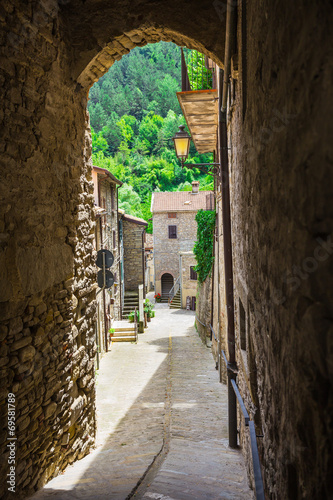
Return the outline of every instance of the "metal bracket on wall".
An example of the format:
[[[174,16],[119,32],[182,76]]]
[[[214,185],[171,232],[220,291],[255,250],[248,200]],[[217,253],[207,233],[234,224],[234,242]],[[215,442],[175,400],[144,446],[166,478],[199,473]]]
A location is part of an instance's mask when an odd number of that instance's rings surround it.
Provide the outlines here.
[[[196,164],[182,163],[182,168],[185,167],[191,169],[197,168],[198,169],[202,172],[207,175],[212,175],[210,176],[217,177],[219,174],[219,168],[220,164],[218,163],[198,163]]]

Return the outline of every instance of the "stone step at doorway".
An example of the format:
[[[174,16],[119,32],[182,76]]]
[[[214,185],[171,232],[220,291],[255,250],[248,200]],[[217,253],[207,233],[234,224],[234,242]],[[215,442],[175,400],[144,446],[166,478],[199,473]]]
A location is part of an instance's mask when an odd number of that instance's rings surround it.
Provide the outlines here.
[[[112,327],[115,331],[110,337],[111,342],[132,342],[137,340],[137,337],[135,329],[135,324],[130,322],[126,320],[118,321],[113,323]]]

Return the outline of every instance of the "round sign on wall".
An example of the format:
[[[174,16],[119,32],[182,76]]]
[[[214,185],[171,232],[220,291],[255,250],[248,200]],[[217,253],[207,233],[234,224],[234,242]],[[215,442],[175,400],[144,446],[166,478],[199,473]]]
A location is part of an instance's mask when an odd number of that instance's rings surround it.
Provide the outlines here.
[[[106,288],[110,288],[114,283],[114,276],[112,272],[108,270],[105,270],[105,286]],[[103,272],[102,270],[97,272],[97,282],[99,287],[102,288],[104,287],[104,281]]]
[[[114,261],[114,258],[113,253],[106,249],[100,249],[97,253],[96,265],[100,268],[103,268],[103,259],[105,259],[105,267],[107,268],[111,267]]]

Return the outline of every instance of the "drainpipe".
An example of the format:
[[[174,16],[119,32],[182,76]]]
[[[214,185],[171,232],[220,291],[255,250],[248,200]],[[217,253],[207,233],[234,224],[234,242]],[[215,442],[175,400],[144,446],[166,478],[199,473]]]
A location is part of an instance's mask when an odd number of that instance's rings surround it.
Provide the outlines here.
[[[144,244],[145,238],[145,227],[142,232],[142,264],[143,282],[143,295],[144,299],[146,298],[145,281],[145,242]]]
[[[120,226],[119,213],[119,188],[122,186],[117,186],[116,192],[117,198],[117,228],[118,250],[118,257],[119,261],[118,268],[118,273],[119,287],[118,292],[120,296],[119,299],[119,306],[120,308],[118,316],[119,319],[122,319],[122,283],[121,264],[122,266],[121,260],[120,239],[119,230]]]
[[[106,299],[105,290],[103,287],[103,308],[104,322],[104,326],[105,332],[104,330],[105,344],[105,351],[108,352],[108,347],[107,328],[107,324],[106,303]],[[103,247],[103,242],[102,217],[100,217],[100,242],[101,250]],[[97,175],[98,187],[98,203],[100,207],[101,205],[101,201],[100,184]]]
[[[236,396],[233,389],[231,380],[236,378],[237,369],[236,365],[235,348],[234,309],[233,274],[232,249],[230,206],[230,195],[229,176],[228,153],[227,124],[227,114],[226,116],[228,87],[230,70],[230,64],[232,45],[234,38],[235,13],[236,7],[232,4],[232,0],[228,0],[227,9],[226,34],[225,50],[224,71],[219,70],[220,81],[219,94],[219,138],[221,169],[220,168],[221,180],[222,204],[224,254],[225,283],[227,308],[228,340],[228,353],[229,357],[228,364],[228,410],[229,446],[233,448],[237,448],[237,409]],[[223,89],[221,86],[223,77]]]

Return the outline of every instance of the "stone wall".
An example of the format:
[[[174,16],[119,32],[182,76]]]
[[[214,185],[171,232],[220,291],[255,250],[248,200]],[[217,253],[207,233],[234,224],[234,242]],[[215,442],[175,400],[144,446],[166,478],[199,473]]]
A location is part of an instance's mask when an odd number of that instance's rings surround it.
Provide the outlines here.
[[[186,308],[186,302],[187,296],[193,297],[197,297],[197,280],[191,279],[190,267],[193,266],[194,268],[197,264],[193,251],[189,252],[180,252],[180,261],[181,283],[181,300],[182,308]]]
[[[204,344],[210,344],[210,340],[211,332],[210,327],[211,321],[212,301],[211,303],[212,295],[212,279],[209,275],[203,283],[198,284],[198,288],[196,308],[196,315],[198,319],[196,322],[196,326],[201,339]]]
[[[328,291],[332,286],[332,204],[329,200],[332,192],[332,116],[329,110],[333,100],[331,81],[332,73],[332,48],[329,32],[333,17],[332,7],[326,2],[283,2],[269,1],[261,4],[241,2],[237,35],[239,80],[232,82],[228,125],[230,153],[232,225],[235,291],[235,306],[237,361],[240,371],[239,381],[249,410],[256,421],[258,433],[264,436],[259,441],[267,497],[272,499],[289,498],[329,498],[332,493],[332,433],[328,430],[332,423],[332,296]],[[245,351],[240,349],[241,329],[245,332]]]
[[[144,259],[144,247],[143,234],[145,230],[145,226],[125,219],[123,219],[123,237],[124,259],[124,269],[125,291],[138,290],[138,286],[145,283],[145,275],[143,267]]]
[[[0,203],[0,280],[1,361],[0,366],[1,394],[1,498],[11,497],[6,480],[9,471],[7,439],[7,393],[15,393],[16,409],[16,498],[25,498],[68,464],[87,453],[95,436],[94,335],[95,305],[95,274],[93,248],[93,195],[90,159],[91,150],[86,93],[76,90],[76,83],[69,78],[70,62],[66,54],[65,42],[59,30],[58,1],[42,2],[5,2],[0,6],[1,36],[0,77],[2,92],[0,119],[2,123]]]

